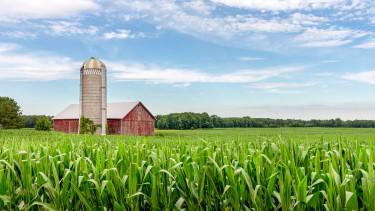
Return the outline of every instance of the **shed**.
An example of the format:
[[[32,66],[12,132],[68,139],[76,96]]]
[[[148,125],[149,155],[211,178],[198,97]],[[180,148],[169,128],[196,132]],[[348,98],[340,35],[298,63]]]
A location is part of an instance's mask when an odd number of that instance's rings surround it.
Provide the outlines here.
[[[107,134],[118,134],[139,135],[143,135],[147,136],[154,135],[155,118],[149,110],[140,102],[120,102],[116,103],[108,103],[107,112]],[[72,104],[67,107],[53,118],[53,124],[54,130],[67,133],[78,133],[79,125],[79,104]]]

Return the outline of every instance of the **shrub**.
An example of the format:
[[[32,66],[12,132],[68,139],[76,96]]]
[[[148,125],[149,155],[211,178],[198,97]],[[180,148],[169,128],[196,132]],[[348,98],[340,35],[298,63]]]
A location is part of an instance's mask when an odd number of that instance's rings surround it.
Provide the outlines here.
[[[46,116],[40,116],[42,117],[38,117],[36,121],[35,128],[36,130],[43,131],[50,131],[52,125],[50,119]]]
[[[88,118],[84,117],[81,117],[80,120],[80,128],[79,133],[82,134],[94,134],[96,131],[98,126],[93,123],[93,121]]]
[[[44,116],[46,115],[22,115],[22,118],[24,125],[25,128],[35,128],[36,122],[39,118]],[[51,123],[52,121],[52,116],[47,116],[49,119]]]

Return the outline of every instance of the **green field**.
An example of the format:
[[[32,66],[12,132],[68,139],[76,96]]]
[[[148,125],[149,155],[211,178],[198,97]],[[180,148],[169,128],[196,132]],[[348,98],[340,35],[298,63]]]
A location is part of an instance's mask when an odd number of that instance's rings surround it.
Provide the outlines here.
[[[0,130],[0,210],[7,210],[140,210],[270,210],[375,210],[375,191],[374,152],[375,129],[286,128],[269,128],[267,129],[221,129],[182,131],[158,131],[155,137],[105,136],[89,136],[69,135],[52,132],[37,132],[33,130]]]

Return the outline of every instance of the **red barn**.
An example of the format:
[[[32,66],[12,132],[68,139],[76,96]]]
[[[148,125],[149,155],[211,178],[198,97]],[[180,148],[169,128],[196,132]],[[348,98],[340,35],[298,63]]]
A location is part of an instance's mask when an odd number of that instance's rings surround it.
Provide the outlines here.
[[[155,118],[149,110],[140,102],[121,102],[119,103],[108,103],[107,112],[107,134],[119,134],[138,135],[142,135],[149,136],[154,135],[154,130]],[[57,131],[69,133],[78,133],[79,125],[79,104],[72,104],[58,114],[53,118],[53,122],[54,130]]]

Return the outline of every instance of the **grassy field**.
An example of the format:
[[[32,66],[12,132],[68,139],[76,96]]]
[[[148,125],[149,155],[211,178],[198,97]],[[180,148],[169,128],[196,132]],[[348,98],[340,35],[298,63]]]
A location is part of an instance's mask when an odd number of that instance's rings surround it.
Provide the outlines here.
[[[304,210],[375,210],[375,191],[374,152],[375,129],[282,128],[271,129],[222,129],[183,131],[158,131],[155,137],[105,136],[107,137],[70,135],[52,132],[37,132],[33,130],[12,130],[0,131],[0,210],[13,210],[144,210]]]

